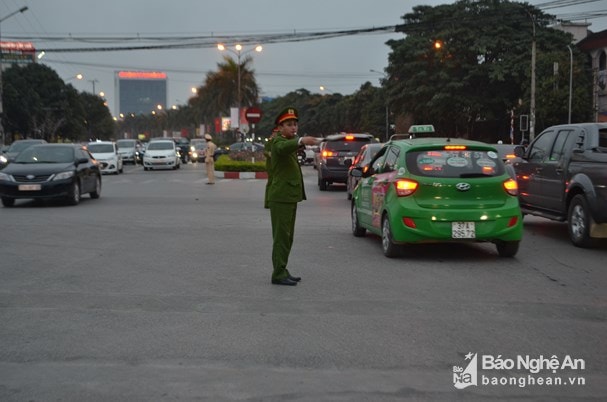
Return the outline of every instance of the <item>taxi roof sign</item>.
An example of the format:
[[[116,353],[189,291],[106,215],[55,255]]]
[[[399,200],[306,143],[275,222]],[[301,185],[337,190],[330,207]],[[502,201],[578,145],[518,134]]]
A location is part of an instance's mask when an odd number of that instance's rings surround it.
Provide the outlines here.
[[[408,132],[411,134],[430,133],[434,133],[435,131],[433,125],[411,125]]]

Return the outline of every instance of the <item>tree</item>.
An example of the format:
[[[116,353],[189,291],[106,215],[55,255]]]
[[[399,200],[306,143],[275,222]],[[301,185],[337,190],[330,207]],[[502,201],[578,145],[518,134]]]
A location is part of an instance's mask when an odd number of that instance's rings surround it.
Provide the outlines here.
[[[501,136],[509,129],[509,113],[514,108],[519,108],[518,113],[528,113],[529,106],[527,102],[520,107],[519,100],[529,99],[531,47],[534,31],[540,58],[545,53],[565,49],[571,42],[570,35],[547,27],[554,18],[526,3],[517,3],[501,0],[462,0],[450,5],[413,7],[413,12],[403,16],[404,24],[398,29],[407,35],[405,39],[388,41],[392,50],[389,59],[387,87],[392,110],[399,110],[401,114],[411,114],[416,124],[432,123],[442,134],[467,137],[488,135]],[[552,95],[536,92],[539,104],[542,97]],[[474,132],[482,126],[491,133]],[[538,78],[544,76],[536,68]]]
[[[35,63],[24,66],[13,66],[5,71],[3,76],[4,86],[3,92],[5,113],[3,120],[6,131],[11,133],[12,141],[18,136],[23,137],[42,138],[50,142],[60,140],[79,141],[88,140],[87,127],[94,128],[98,137],[110,138],[114,131],[111,115],[101,98],[91,99],[89,94],[80,94],[72,85],[66,85],[56,72],[47,66]]]

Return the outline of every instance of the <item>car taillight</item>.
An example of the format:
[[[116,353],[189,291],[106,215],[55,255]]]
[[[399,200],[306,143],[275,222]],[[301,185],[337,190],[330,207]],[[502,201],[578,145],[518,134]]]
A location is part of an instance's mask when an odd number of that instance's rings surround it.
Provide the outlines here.
[[[401,179],[394,182],[395,187],[397,195],[400,197],[401,196],[408,196],[414,193],[418,187],[418,183],[414,181],[406,179]]]
[[[348,135],[345,137],[345,140],[349,141],[354,140],[354,136]]]
[[[446,150],[465,150],[468,148],[464,145],[447,145],[443,148]]]
[[[503,182],[503,184],[504,188],[507,193],[513,196],[517,196],[518,194],[518,186],[517,181],[511,178]]]
[[[330,151],[323,151],[322,155],[323,157],[323,158],[335,156],[334,152]]]

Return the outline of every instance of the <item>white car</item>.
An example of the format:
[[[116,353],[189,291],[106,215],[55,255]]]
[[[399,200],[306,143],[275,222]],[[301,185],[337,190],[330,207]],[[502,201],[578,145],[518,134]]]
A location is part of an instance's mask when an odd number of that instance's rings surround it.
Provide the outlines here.
[[[154,141],[150,141],[146,149],[143,159],[144,170],[161,169],[180,169],[181,161],[175,142],[172,140],[156,140]]]
[[[131,163],[135,165],[137,162],[137,141],[133,139],[120,139],[116,141],[118,147],[118,151],[122,157],[122,158],[125,163]]]
[[[95,141],[97,142],[92,142],[87,145],[87,149],[100,164],[101,172],[104,174],[118,174],[123,172],[123,163],[122,156],[118,153],[118,149],[116,143],[109,141]]]

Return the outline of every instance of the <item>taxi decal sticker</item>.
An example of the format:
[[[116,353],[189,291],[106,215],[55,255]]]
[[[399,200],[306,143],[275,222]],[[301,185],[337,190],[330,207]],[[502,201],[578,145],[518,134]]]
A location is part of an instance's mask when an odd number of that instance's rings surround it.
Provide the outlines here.
[[[491,151],[489,151],[488,153],[487,151],[487,156],[488,156],[493,159],[497,159],[498,157],[498,156],[495,152]]]
[[[466,158],[460,157],[449,157],[446,162],[449,166],[456,167],[465,167],[468,165],[468,161]]]

